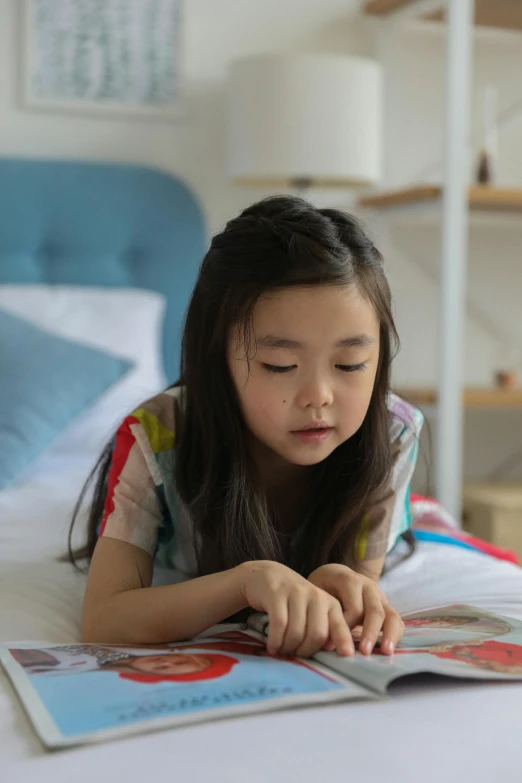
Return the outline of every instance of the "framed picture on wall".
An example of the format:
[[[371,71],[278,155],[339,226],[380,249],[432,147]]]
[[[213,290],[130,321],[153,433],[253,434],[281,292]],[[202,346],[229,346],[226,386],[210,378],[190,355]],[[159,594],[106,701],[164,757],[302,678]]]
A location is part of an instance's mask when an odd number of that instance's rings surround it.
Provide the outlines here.
[[[24,39],[22,68],[24,99],[25,106],[46,110],[99,112],[147,116],[179,117],[183,115],[181,72],[181,0],[24,0]]]

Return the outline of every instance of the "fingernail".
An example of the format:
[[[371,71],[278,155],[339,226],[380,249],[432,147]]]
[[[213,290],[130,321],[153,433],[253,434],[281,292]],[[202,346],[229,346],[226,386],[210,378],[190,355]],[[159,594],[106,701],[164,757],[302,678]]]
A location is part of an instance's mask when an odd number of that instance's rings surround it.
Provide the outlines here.
[[[372,651],[373,647],[373,643],[369,639],[365,639],[361,641],[360,646],[361,651],[366,655],[370,655]]]
[[[395,649],[395,643],[391,641],[390,640],[387,644],[387,650],[390,655],[391,655],[394,653]]]

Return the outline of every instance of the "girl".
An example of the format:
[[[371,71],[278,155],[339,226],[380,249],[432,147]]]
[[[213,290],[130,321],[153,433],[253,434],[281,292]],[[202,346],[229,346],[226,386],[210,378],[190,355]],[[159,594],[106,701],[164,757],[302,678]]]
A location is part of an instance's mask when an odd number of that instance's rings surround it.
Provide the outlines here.
[[[369,654],[382,630],[382,652],[391,655],[403,632],[403,622],[377,586],[386,555],[409,526],[408,488],[414,466],[422,415],[389,393],[390,367],[396,335],[382,257],[354,217],[335,210],[319,209],[296,197],[282,196],[266,199],[246,209],[213,239],[201,267],[188,310],[183,337],[180,382],[143,405],[124,420],[99,462],[86,547],[75,556],[92,557],[83,610],[83,639],[90,642],[143,644],[186,639],[248,608],[269,614],[268,652],[309,656],[322,648],[349,656],[355,652],[350,629],[362,623],[361,652]],[[170,585],[152,586],[154,566],[170,569]]]

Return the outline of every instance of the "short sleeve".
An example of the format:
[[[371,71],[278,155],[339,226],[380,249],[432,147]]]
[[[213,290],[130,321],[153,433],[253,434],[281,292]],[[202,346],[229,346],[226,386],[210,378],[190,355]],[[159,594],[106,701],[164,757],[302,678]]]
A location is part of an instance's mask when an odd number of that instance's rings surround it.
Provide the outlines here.
[[[419,439],[424,420],[422,413],[417,409],[394,396],[391,409],[392,421],[390,429],[395,456],[392,477],[392,490],[394,497],[394,503],[390,526],[387,551],[391,551],[399,538],[411,525],[412,521],[410,507],[410,486],[417,460],[419,445]]]
[[[161,481],[155,457],[142,424],[135,414],[126,418],[117,431],[114,443],[112,460],[108,477],[108,487],[99,535],[127,542],[139,547],[154,557],[157,545],[159,529],[163,521],[163,512],[157,487]]]
[[[390,421],[389,430],[394,462],[389,490],[380,502],[366,512],[363,518],[355,543],[355,557],[357,561],[373,560],[385,556],[395,545],[398,539],[411,526],[411,517],[409,499],[410,484],[416,464],[420,431],[423,423],[423,417],[421,412],[394,395],[390,395],[388,406]]]

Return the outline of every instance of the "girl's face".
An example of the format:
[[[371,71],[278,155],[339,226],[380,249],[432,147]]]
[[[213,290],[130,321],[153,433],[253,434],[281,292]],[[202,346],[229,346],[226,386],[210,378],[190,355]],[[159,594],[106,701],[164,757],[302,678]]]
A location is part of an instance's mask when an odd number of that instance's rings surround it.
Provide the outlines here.
[[[324,286],[290,288],[264,295],[256,304],[253,314],[254,333],[250,353],[250,372],[244,346],[240,341],[238,328],[234,326],[229,337],[228,364],[239,398],[244,419],[258,445],[266,452],[274,454],[295,465],[308,466],[321,462],[360,428],[367,413],[374,385],[379,360],[379,322],[374,306],[354,286]]]

